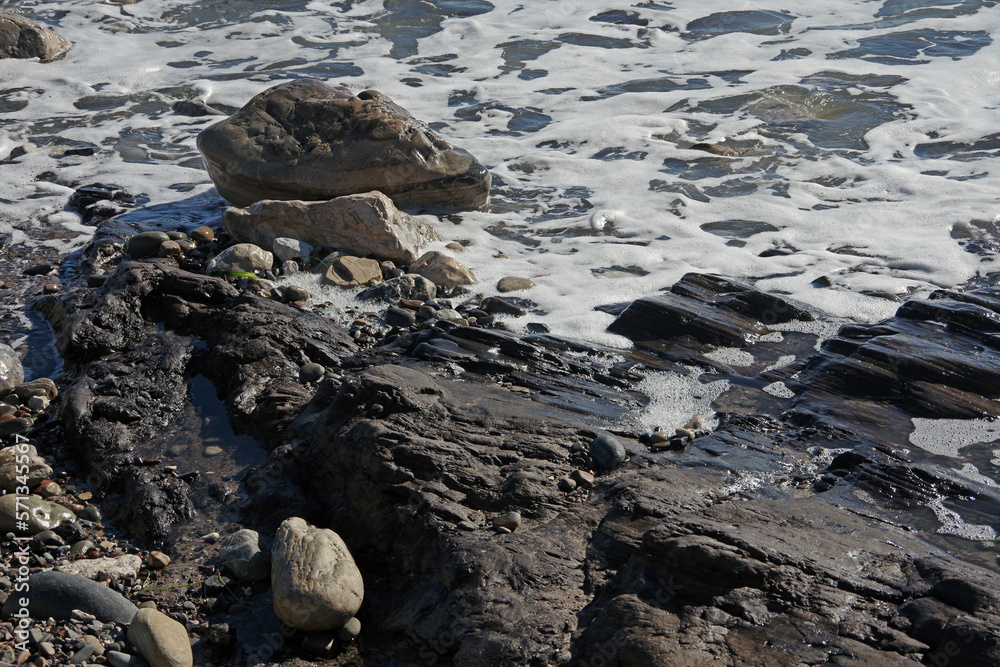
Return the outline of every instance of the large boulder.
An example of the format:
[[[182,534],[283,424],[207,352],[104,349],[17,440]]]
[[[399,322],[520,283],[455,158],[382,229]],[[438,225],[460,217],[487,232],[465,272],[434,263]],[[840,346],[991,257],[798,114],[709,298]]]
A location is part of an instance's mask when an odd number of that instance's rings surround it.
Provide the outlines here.
[[[48,62],[62,57],[70,47],[70,42],[47,27],[41,26],[23,17],[0,11],[0,58],[40,58],[42,62]]]
[[[449,144],[395,103],[377,91],[367,90],[355,95],[345,87],[330,87],[317,80],[305,79],[272,87],[255,97],[235,115],[201,132],[197,141],[207,169],[220,194],[234,205],[243,207],[264,199],[299,200],[328,200],[339,196],[378,190],[390,196],[397,205],[423,204],[473,209],[486,205],[491,180],[489,172],[470,154]]]
[[[283,522],[276,533],[272,557],[271,574],[275,615],[288,625],[303,631],[322,631],[342,628],[356,613],[362,603],[364,591],[362,577],[346,545],[336,532],[309,525],[302,518],[292,517]]]
[[[330,247],[352,255],[371,256],[407,265],[416,259],[422,246],[439,238],[434,229],[412,216],[398,210],[390,198],[380,192],[367,192],[316,202],[267,200],[256,202],[246,209],[231,207],[226,209],[223,216],[226,228],[233,239],[267,248],[278,238],[288,237],[316,246]]]

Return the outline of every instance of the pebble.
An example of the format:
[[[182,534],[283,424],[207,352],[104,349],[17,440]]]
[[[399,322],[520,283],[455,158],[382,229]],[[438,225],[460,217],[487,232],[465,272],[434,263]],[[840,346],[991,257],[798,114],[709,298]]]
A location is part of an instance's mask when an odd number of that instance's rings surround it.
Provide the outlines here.
[[[535,283],[529,279],[512,276],[508,276],[500,279],[496,285],[497,290],[502,293],[527,290],[535,287]]]
[[[102,515],[98,507],[93,506],[86,506],[77,514],[79,518],[89,521],[100,522],[102,518]]]
[[[47,480],[41,484],[38,490],[38,494],[44,498],[49,498],[60,495],[63,491],[57,483]]]
[[[44,396],[33,396],[28,399],[27,405],[30,410],[37,412],[41,412],[48,408],[49,404],[49,399]]]
[[[299,381],[304,383],[317,382],[323,378],[326,372],[324,367],[317,363],[310,362],[301,366],[299,370]]]
[[[570,474],[570,479],[572,480],[580,487],[589,489],[593,486],[595,479],[594,475],[588,471],[577,469]]]
[[[90,274],[87,278],[87,283],[88,287],[95,288],[103,286],[107,280],[108,276],[107,274],[96,274]]]
[[[337,638],[342,642],[347,642],[352,641],[357,638],[361,630],[361,622],[356,617],[352,617],[344,626],[337,631]]]
[[[174,240],[168,240],[162,242],[157,252],[158,257],[179,257],[182,253],[182,249],[178,242]]]
[[[558,479],[557,485],[559,489],[564,492],[567,492],[575,490],[577,486],[577,482],[568,476],[564,476]]]
[[[212,242],[215,238],[214,232],[209,226],[203,226],[194,230],[190,233],[190,237],[200,243]]]
[[[146,562],[147,567],[151,570],[157,570],[162,569],[168,566],[170,562],[169,556],[159,551],[152,551],[147,555]]]
[[[458,529],[465,531],[476,531],[479,527],[474,523],[465,519],[457,524]]]
[[[158,252],[162,243],[169,240],[169,236],[165,232],[157,231],[148,231],[132,236],[129,240],[127,246],[127,252],[134,258],[139,259],[151,256]]]
[[[59,292],[60,288],[59,284],[51,283],[47,283],[43,285],[42,290],[43,294],[53,294]]]
[[[493,519],[493,526],[496,528],[504,528],[510,531],[516,530],[521,524],[522,518],[519,512],[512,511]]]
[[[293,285],[289,285],[284,288],[284,295],[287,300],[291,302],[303,301],[307,301],[311,296],[308,290],[299,286]]]
[[[616,468],[626,460],[626,451],[619,441],[609,434],[601,434],[592,441],[589,449],[591,458],[596,466],[602,469],[609,470]]]
[[[387,324],[400,327],[409,327],[416,323],[417,316],[411,311],[403,308],[393,307],[389,307],[385,313],[384,318]]]
[[[224,452],[223,448],[213,445],[205,448],[204,451],[204,456],[211,457],[217,456],[223,454]]]

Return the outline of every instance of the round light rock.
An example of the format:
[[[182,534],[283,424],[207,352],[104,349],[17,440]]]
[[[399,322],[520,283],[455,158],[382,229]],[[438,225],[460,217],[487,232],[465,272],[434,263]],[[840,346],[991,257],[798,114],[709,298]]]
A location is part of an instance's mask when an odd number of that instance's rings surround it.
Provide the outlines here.
[[[535,283],[529,279],[525,278],[511,276],[507,276],[499,280],[496,286],[497,290],[502,293],[527,290],[535,287]]]
[[[217,273],[251,273],[255,271],[269,271],[273,268],[274,259],[272,253],[265,250],[253,244],[245,243],[240,243],[228,248],[209,260],[204,270],[209,275]]]
[[[276,533],[272,555],[271,575],[274,610],[278,618],[294,628],[309,632],[340,629],[355,615],[361,606],[364,593],[362,576],[346,545],[336,532],[309,525],[302,518],[292,517],[283,522]]]
[[[128,628],[127,635],[129,640],[153,667],[191,667],[193,663],[193,656],[187,632],[182,624],[152,608],[139,609]]]

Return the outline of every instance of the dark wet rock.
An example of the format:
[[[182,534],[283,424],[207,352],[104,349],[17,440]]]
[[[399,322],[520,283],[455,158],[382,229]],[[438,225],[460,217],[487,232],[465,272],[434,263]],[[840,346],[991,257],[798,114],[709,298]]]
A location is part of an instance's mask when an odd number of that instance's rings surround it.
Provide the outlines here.
[[[316,202],[267,200],[257,202],[244,209],[230,207],[225,210],[223,216],[227,231],[235,240],[270,247],[279,237],[289,237],[312,245],[336,249],[346,254],[377,258],[408,264],[416,260],[422,247],[439,238],[433,228],[416,218],[397,209],[390,198],[380,192],[364,192]]]
[[[224,115],[224,113],[213,108],[200,100],[179,100],[172,103],[172,108],[175,113],[179,115],[191,117],[200,117]]]
[[[249,432],[265,442],[273,440],[310,394],[297,380],[299,366],[314,361],[333,368],[354,349],[348,335],[326,319],[265,298],[240,293],[223,279],[185,272],[163,260],[122,263],[101,288],[36,299],[34,306],[46,315],[57,333],[57,346],[75,379],[63,394],[62,414],[68,446],[82,458],[97,480],[128,500],[115,506],[128,530],[151,545],[159,545],[170,534],[171,526],[193,517],[192,486],[182,477],[169,477],[154,483],[155,470],[135,463],[134,450],[174,421],[187,399],[188,378],[199,373],[213,380],[232,405],[233,422],[239,432]],[[197,336],[207,343],[207,352],[195,352]],[[153,324],[154,319],[174,331],[164,331]]]
[[[411,274],[407,274],[391,278],[360,292],[357,296],[357,300],[368,301],[397,301],[405,299],[410,299],[422,301],[432,300],[436,297],[437,289],[433,282],[422,276]]]
[[[119,266],[105,287],[37,300],[55,325],[70,387],[62,393],[68,443],[117,489],[130,488],[149,541],[187,519],[175,512],[197,487],[142,475],[128,452],[167,422],[193,368],[214,381],[238,428],[256,433],[270,450],[267,462],[247,474],[245,513],[266,533],[293,515],[342,535],[365,579],[364,640],[347,650],[409,664],[530,665],[758,664],[938,664],[997,665],[999,576],[986,543],[962,551],[953,535],[939,534],[927,504],[936,501],[986,525],[1000,512],[1000,503],[990,489],[975,487],[907,442],[914,416],[930,407],[992,400],[974,388],[991,386],[992,317],[950,302],[987,306],[992,292],[971,292],[914,305],[881,326],[847,326],[817,355],[815,335],[792,332],[762,338],[769,322],[810,317],[786,301],[717,277],[689,275],[671,290],[666,326],[616,310],[644,336],[635,351],[611,350],[549,335],[522,336],[469,326],[427,327],[361,353],[331,321],[158,260]],[[694,365],[732,384],[715,402],[717,428],[689,426],[699,436],[677,449],[660,449],[649,435],[650,398],[637,391],[640,380],[665,370],[688,374]],[[611,427],[629,462],[592,477],[588,444]],[[731,367],[705,356],[722,340],[752,354],[753,364]],[[297,383],[299,367],[313,361],[334,372],[310,388]],[[795,387],[795,399],[777,399],[760,389],[778,380]],[[481,530],[512,511],[523,517],[520,526]],[[854,356],[867,361],[847,382],[836,377]],[[205,594],[219,600],[226,590],[214,577],[203,584]],[[556,481],[570,476],[578,488],[562,491]],[[145,485],[165,493],[158,506]],[[684,327],[680,310],[698,315]]]
[[[137,607],[118,593],[94,581],[78,575],[53,571],[43,571],[30,576],[27,581],[29,591],[27,608],[33,618],[43,618],[50,617],[60,620],[71,618],[71,612],[76,609],[93,615],[102,621],[123,624],[131,622],[137,611]],[[17,595],[11,595],[3,606],[2,615],[7,619],[22,606]]]
[[[5,12],[0,12],[0,58],[38,58],[43,62],[49,62],[63,57],[70,47],[70,42],[47,27],[42,26],[26,18]]]
[[[873,403],[867,423],[889,423],[895,410],[911,417],[968,419],[1000,416],[1000,403],[990,398],[1000,394],[1000,344],[996,335],[1000,328],[1000,293],[995,287],[963,293],[937,290],[925,301],[910,301],[900,306],[895,317],[875,325],[845,325],[836,336],[824,342],[822,352],[811,359],[800,377],[807,392],[796,401],[799,414],[832,419],[837,424],[850,418],[851,405],[845,405],[841,397]]]
[[[768,333],[766,326],[796,320],[812,320],[813,316],[801,308],[781,298],[760,292],[751,287],[720,277],[701,274],[687,274],[665,294],[640,299],[628,306],[607,329],[635,340],[672,339],[687,336],[699,343],[712,345],[742,347],[754,338]]]
[[[453,147],[382,94],[371,90],[354,95],[344,87],[332,88],[317,80],[304,79],[271,88],[258,95],[232,117],[203,131],[197,139],[209,173],[222,196],[241,208],[264,199],[293,200],[328,200],[339,196],[377,190],[391,197],[398,206],[417,204],[476,209],[487,203],[490,184],[490,173],[465,151]]]
[[[412,311],[405,309],[396,307],[392,307],[386,310],[384,317],[386,323],[393,326],[406,327],[412,326],[416,321],[416,316]]]
[[[132,195],[115,185],[100,183],[92,183],[78,188],[69,198],[68,207],[80,213],[83,224],[95,225],[142,203],[148,201],[148,197]]]

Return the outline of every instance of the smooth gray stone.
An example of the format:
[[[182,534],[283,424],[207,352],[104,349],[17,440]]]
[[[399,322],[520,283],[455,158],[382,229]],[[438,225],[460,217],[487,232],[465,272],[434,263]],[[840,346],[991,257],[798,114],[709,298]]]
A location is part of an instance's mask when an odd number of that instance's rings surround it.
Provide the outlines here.
[[[60,620],[69,619],[72,610],[77,609],[93,615],[102,621],[124,624],[130,623],[139,609],[118,593],[94,581],[78,575],[54,571],[43,571],[30,576],[27,581],[30,595],[11,594],[0,612],[4,618],[9,618],[21,608],[22,599],[26,599],[28,612],[33,619],[50,617]]]
[[[616,468],[624,462],[626,458],[626,451],[619,441],[612,436],[607,434],[601,434],[594,439],[590,445],[590,455],[596,467],[607,470]]]

